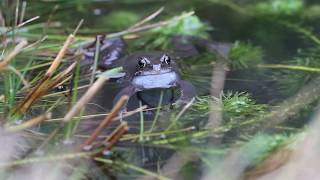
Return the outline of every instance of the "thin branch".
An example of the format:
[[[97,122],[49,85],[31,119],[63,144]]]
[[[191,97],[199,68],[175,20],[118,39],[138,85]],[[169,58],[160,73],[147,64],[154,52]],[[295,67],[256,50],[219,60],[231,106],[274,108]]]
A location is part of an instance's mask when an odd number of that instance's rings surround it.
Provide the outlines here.
[[[129,131],[129,126],[128,128],[127,122],[123,121],[125,122],[121,122],[121,123],[112,133],[109,137],[107,137],[103,144],[105,144],[105,149],[103,150],[103,154],[107,155],[115,143],[117,143],[123,135]]]
[[[180,15],[182,16],[175,17],[168,20],[161,21],[157,23],[147,25],[135,28],[136,29],[127,29],[127,30],[115,33],[114,33],[107,35],[108,38],[121,36],[132,33],[135,33],[148,30],[151,29],[163,26],[168,25],[172,23],[174,23],[180,20],[190,16],[194,14],[194,11],[192,11],[187,13]]]
[[[6,67],[7,69],[7,67],[16,55],[22,51],[24,47],[28,44],[27,41],[21,41],[8,55],[7,54],[1,62],[0,60],[0,71],[3,71]]]
[[[280,64],[261,64],[256,66],[259,68],[263,68],[278,69],[283,69],[296,70],[301,71],[314,72],[318,73],[320,72],[320,68],[309,67],[305,66],[290,65]]]
[[[127,96],[122,96],[118,101],[115,106],[114,106],[109,114],[99,125],[91,135],[83,144],[81,147],[86,150],[89,150],[91,147],[92,142],[93,142],[102,131],[104,129],[108,126],[113,122],[115,117],[119,112],[125,103],[127,103],[127,100],[130,98]]]
[[[41,123],[46,120],[50,119],[51,117],[51,113],[46,113],[44,114],[39,116],[25,122],[19,125],[11,127],[10,127],[6,130],[10,132],[15,132],[23,130],[37,125]]]
[[[25,14],[26,7],[27,5],[27,1],[23,1],[22,4],[22,8],[20,16],[19,24],[21,24],[23,21]]]
[[[101,89],[105,82],[108,81],[108,78],[100,76],[87,91],[80,99],[72,108],[65,116],[63,120],[65,122],[67,122],[71,120],[76,114],[80,112],[83,107],[85,107],[85,106],[96,93],[97,91]]]
[[[164,9],[164,7],[162,7],[155,12],[143,19],[130,27],[127,29],[133,29],[137,28],[150,21],[159,15]]]

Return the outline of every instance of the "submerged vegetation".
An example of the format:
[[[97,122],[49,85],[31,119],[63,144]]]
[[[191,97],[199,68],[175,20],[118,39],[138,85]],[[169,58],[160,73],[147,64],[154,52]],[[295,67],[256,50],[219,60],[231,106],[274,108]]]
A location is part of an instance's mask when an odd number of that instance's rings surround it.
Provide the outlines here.
[[[320,40],[317,34],[320,4],[314,1],[300,0],[237,1],[233,0],[167,1],[163,0],[149,1],[96,1],[92,0],[72,1],[65,0],[15,1],[4,0],[0,2],[0,76],[0,112],[1,116],[0,141],[3,148],[0,152],[0,179],[37,179],[45,176],[49,179],[227,179],[255,179],[261,177],[269,179],[297,179],[304,174],[317,180],[318,150],[317,128],[319,123],[318,96],[320,92],[319,79],[320,65],[319,60]],[[113,79],[123,74],[122,67],[117,67],[102,72],[98,67],[100,54],[101,38],[105,36],[107,40],[121,36],[126,42],[126,53],[163,51],[171,53],[175,50],[171,39],[177,35],[201,40],[210,45],[195,44],[199,55],[185,58],[177,63],[183,79],[189,80],[196,88],[197,95],[192,101],[182,104],[162,105],[166,98],[163,90],[156,96],[159,100],[156,107],[145,106],[136,99],[130,100],[128,96],[122,96],[118,102],[112,103],[114,97],[120,89],[120,82]],[[83,65],[85,46],[93,47],[94,61],[92,65]],[[127,102],[136,105],[124,111]],[[310,172],[304,172],[307,162]]]

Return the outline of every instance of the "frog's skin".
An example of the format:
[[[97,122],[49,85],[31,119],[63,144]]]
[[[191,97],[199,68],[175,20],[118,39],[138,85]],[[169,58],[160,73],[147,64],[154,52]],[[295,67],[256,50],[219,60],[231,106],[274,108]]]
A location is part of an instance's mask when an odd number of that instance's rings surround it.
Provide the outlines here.
[[[194,86],[189,82],[181,79],[179,71],[177,66],[176,61],[183,58],[197,55],[198,51],[195,46],[191,42],[203,45],[210,51],[219,54],[225,58],[229,51],[231,45],[223,43],[214,43],[208,40],[193,37],[175,36],[173,39],[172,43],[175,48],[175,51],[170,53],[166,52],[136,52],[129,55],[125,55],[124,50],[125,44],[122,38],[106,39],[102,36],[98,36],[96,40],[100,40],[99,65],[98,65],[100,69],[108,69],[121,66],[123,67],[124,73],[119,77],[125,86],[114,98],[115,103],[121,96],[126,95],[130,97],[137,93],[139,99],[149,106],[155,106],[148,102],[148,96],[144,96],[145,92],[150,92],[151,89],[159,89],[168,90],[175,88],[179,90],[181,95],[176,101],[174,97],[165,98],[175,102],[168,102],[177,105],[185,104],[189,102],[197,95]],[[83,63],[86,64],[93,64],[94,55],[96,42],[93,43],[81,49],[85,56]],[[175,93],[169,93],[171,97]]]
[[[141,100],[146,104],[150,106],[154,106],[154,104],[148,101],[144,93],[151,89],[168,89],[177,88],[180,90],[181,94],[180,98],[176,101],[170,103],[180,104],[189,102],[196,94],[195,89],[191,83],[187,81],[182,80],[179,73],[176,63],[170,54],[168,54],[161,52],[137,52],[125,57],[119,62],[123,63],[122,66],[126,74],[123,78],[125,79],[124,82],[130,82],[119,92],[114,101],[117,101],[121,96],[126,95],[131,96],[137,93],[140,100]],[[174,99],[174,97],[167,97],[171,92],[164,94],[166,95],[165,99]],[[173,93],[170,94],[173,96]]]

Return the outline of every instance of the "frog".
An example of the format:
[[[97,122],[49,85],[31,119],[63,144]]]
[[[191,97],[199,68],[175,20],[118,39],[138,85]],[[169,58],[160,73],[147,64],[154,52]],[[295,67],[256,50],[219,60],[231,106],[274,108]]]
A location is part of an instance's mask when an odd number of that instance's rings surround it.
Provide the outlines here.
[[[213,42],[202,38],[187,36],[181,36],[177,35],[172,38],[172,44],[175,50],[171,52],[161,51],[140,51],[127,54],[125,52],[126,43],[122,37],[112,38],[111,39],[107,38],[103,35],[97,35],[95,41],[85,46],[81,47],[84,57],[81,63],[83,65],[88,65],[93,64],[96,50],[97,41],[99,41],[100,46],[99,53],[99,59],[98,68],[102,71],[116,67],[123,67],[123,73],[120,73],[117,77],[113,77],[120,85],[121,83],[123,87],[118,93],[113,100],[114,104],[123,96],[127,96],[130,98],[136,94],[138,99],[139,100],[149,107],[155,107],[158,103],[151,97],[160,97],[154,94],[160,94],[159,92],[164,92],[163,97],[163,105],[169,104],[177,107],[188,104],[190,102],[196,97],[196,90],[192,83],[182,78],[180,70],[179,71],[178,61],[189,57],[198,55],[199,51],[195,44],[204,46],[210,51],[214,53],[218,53],[221,57],[226,58],[228,53],[231,48],[230,44]],[[176,97],[174,90],[178,90],[179,97]],[[126,106],[124,106],[122,111],[126,111]]]

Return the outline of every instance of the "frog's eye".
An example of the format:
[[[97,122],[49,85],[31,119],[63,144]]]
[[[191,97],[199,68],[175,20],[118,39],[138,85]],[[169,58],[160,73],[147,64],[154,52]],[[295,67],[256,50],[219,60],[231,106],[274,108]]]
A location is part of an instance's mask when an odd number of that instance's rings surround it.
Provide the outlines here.
[[[138,66],[141,68],[142,68],[146,67],[147,63],[147,62],[146,58],[139,58],[138,62]]]
[[[166,54],[162,56],[160,60],[162,63],[170,64],[171,62],[171,58],[167,55]]]

